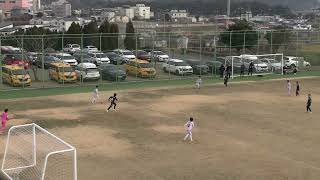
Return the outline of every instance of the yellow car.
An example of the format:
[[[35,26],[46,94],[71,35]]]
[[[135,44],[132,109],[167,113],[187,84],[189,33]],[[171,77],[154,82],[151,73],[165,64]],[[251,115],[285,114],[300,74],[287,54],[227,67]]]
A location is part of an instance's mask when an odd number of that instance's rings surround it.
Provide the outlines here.
[[[147,61],[143,60],[139,60],[135,59],[137,60],[132,60],[126,61],[128,62],[124,65],[125,67],[127,75],[128,74],[136,75],[139,77],[144,78],[142,77],[154,78],[156,75],[156,71],[154,67]]]
[[[31,84],[31,78],[27,71],[25,70],[23,66],[9,65],[7,65],[2,67],[2,76],[3,82],[8,84],[12,86],[30,86]]]
[[[51,63],[49,69],[49,77],[52,81],[53,80],[57,81],[61,83],[63,82],[68,83],[76,82],[77,78],[76,73],[73,67],[72,68],[69,64],[58,62],[60,63]]]

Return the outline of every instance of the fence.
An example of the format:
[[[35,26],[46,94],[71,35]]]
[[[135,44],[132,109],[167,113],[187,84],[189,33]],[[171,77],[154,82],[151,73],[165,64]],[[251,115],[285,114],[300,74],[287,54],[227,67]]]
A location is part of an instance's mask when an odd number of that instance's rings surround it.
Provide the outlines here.
[[[236,31],[228,32],[216,31],[194,32],[170,32],[166,33],[153,31],[144,33],[128,34],[79,34],[21,35],[15,35],[0,37],[1,54],[0,83],[0,89],[4,90],[12,88],[38,88],[68,86],[83,86],[110,83],[144,81],[161,80],[168,79],[195,78],[200,75],[215,78],[219,78],[221,64],[231,63],[226,59],[232,56],[238,56],[246,54],[253,55],[260,55],[256,67],[264,63],[268,66],[264,73],[283,73],[274,70],[272,61],[281,62],[282,60],[274,56],[262,56],[265,54],[284,54],[284,65],[293,65],[288,63],[292,60],[299,61],[295,64],[299,71],[308,70],[316,71],[320,65],[318,48],[320,47],[320,31],[264,30],[257,31]],[[100,76],[96,78],[86,76],[90,72],[82,67],[70,68],[66,66],[61,68],[52,66],[50,62],[59,53],[65,52],[74,55],[68,59],[63,53],[58,57],[66,62],[71,59],[76,59],[77,63],[95,62],[98,66],[103,59],[101,53],[98,58],[96,53],[87,53],[91,51],[85,46],[94,46],[99,50],[107,54],[114,66],[101,65],[98,69]],[[147,59],[151,61],[148,65],[137,61],[133,64],[121,63],[128,60],[119,50],[116,55],[110,52],[115,49],[129,49],[135,51],[140,59]],[[174,65],[169,69],[162,63],[167,60],[163,54],[167,54],[170,59],[179,59],[184,60],[193,68],[193,73],[189,74],[186,69]],[[77,44],[81,47],[77,51],[65,48],[70,44]],[[10,69],[9,64],[17,64],[25,69]],[[244,64],[243,55],[237,66],[233,64],[233,70]],[[143,50],[150,55],[145,55],[138,50]],[[247,66],[244,71],[249,71]],[[263,73],[257,71],[253,73]],[[70,64],[76,63],[69,61]],[[91,78],[95,80],[86,80]]]

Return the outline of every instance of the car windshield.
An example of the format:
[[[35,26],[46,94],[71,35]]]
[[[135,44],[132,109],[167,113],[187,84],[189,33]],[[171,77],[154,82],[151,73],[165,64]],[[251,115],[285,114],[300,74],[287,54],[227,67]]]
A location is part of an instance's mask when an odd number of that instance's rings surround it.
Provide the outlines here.
[[[74,72],[73,68],[71,67],[59,67],[59,71],[62,72]]]
[[[86,72],[97,72],[99,70],[96,68],[90,68],[86,69]]]
[[[103,69],[110,70],[114,70],[118,69],[114,66],[106,66],[104,67],[103,68]]]
[[[144,51],[139,51],[137,52],[136,53],[136,54],[141,55],[148,55],[148,53]]]
[[[167,55],[165,53],[158,51],[156,52],[154,52],[154,54],[159,55]]]
[[[75,58],[72,56],[57,56],[62,60],[73,60]]]
[[[22,56],[21,54],[17,54],[13,56],[12,55],[12,59],[25,60],[26,58],[26,56]]]
[[[106,55],[102,53],[98,53],[100,54],[96,54],[97,59],[98,58],[102,58],[106,57]]]
[[[152,68],[153,67],[152,64],[148,63],[141,63],[140,62],[139,67],[144,68]]]
[[[109,57],[114,58],[118,55],[114,53],[109,53],[105,55],[107,55],[107,57]]]
[[[54,57],[50,56],[49,57],[45,57],[44,60],[45,61],[55,61],[56,59]]]
[[[125,51],[124,53],[123,51],[123,55],[135,55],[133,53],[129,51]]]
[[[178,66],[187,66],[189,65],[185,62],[175,62],[175,65]]]
[[[28,72],[22,69],[18,69],[20,70],[13,70],[12,73],[14,75],[26,75],[27,73]]]
[[[75,44],[71,46],[74,48],[80,48],[80,46]]]

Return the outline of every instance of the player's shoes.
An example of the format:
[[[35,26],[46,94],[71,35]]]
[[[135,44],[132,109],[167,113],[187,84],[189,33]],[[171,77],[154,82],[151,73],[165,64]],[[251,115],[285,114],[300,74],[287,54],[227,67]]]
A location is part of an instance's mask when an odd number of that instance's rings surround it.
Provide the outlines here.
[[[106,112],[109,112],[108,108],[107,110],[106,108]]]

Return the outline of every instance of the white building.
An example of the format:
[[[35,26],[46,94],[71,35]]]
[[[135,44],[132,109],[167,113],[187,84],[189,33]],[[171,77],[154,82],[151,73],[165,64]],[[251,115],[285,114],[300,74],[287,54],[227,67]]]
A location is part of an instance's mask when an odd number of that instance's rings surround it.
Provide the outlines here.
[[[146,6],[143,4],[136,4],[135,8],[134,6],[135,17],[139,18],[137,19],[142,19],[146,20],[150,19],[151,12],[150,9],[151,11],[150,7]]]
[[[68,17],[72,15],[71,5],[68,1],[64,0],[60,0],[56,2],[51,3],[52,9],[53,14],[57,17]]]
[[[242,12],[240,19],[242,20],[251,21],[251,20],[253,16],[252,17],[252,12],[251,11],[247,11],[243,13]]]
[[[186,10],[171,10],[170,12],[171,18],[175,19],[178,18],[187,18],[188,16],[188,14]]]
[[[126,16],[131,19],[133,19],[135,16],[135,7],[124,7],[120,9],[120,15],[122,16]]]
[[[32,11],[35,13],[40,11],[41,9],[41,0],[30,0],[30,4],[32,4]]]
[[[48,18],[46,17],[42,18],[34,18],[29,21],[30,27],[37,26],[37,27],[39,26],[52,30],[56,30],[60,32],[64,32],[68,30],[73,22],[79,24],[80,26],[84,25],[85,21],[82,21],[81,19],[73,17],[61,18]]]

